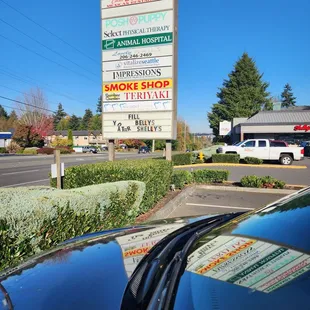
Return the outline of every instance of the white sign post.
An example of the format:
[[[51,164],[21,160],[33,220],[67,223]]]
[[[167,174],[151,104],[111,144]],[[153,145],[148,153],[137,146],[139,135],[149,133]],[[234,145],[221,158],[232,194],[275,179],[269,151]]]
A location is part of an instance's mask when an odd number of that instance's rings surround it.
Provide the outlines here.
[[[112,148],[114,139],[162,139],[167,140],[167,144],[171,146],[170,140],[176,139],[177,89],[177,61],[176,57],[177,41],[177,0],[101,0],[102,32],[102,79],[103,83],[102,98],[103,136],[109,140]]]

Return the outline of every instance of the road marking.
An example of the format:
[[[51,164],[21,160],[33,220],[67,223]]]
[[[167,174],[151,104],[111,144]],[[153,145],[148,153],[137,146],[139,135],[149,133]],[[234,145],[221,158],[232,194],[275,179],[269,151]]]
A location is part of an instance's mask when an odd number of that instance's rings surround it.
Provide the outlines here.
[[[40,180],[27,182],[17,184],[13,184],[4,186],[0,186],[0,188],[7,188],[16,186],[25,185],[29,184],[43,182],[51,180],[49,179],[42,179],[44,180]]]
[[[22,171],[18,172],[4,173],[2,174],[3,176],[8,175],[22,174],[25,173],[37,172],[41,170],[30,170],[28,171]]]
[[[255,208],[251,208],[239,207],[223,206],[216,205],[200,204],[190,203],[186,203],[186,205],[193,206],[201,206],[205,207],[220,208],[230,209],[247,210],[255,210]]]

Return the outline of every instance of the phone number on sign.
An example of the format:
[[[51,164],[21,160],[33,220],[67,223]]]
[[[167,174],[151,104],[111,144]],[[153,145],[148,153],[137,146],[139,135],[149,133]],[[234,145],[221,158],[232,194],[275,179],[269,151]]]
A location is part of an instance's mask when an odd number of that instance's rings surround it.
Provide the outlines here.
[[[120,59],[127,59],[138,58],[151,57],[152,55],[152,53],[140,53],[138,54],[122,55],[121,54]]]

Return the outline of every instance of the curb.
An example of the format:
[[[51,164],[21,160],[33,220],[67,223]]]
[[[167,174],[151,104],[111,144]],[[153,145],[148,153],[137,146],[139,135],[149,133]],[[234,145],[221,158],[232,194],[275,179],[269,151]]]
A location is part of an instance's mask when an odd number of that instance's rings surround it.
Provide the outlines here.
[[[197,185],[196,188],[201,189],[205,189],[221,191],[229,191],[248,192],[256,193],[269,194],[281,194],[286,195],[291,194],[297,192],[297,190],[279,189],[270,189],[258,188],[234,187],[224,186],[204,185]]]
[[[295,165],[289,166],[277,165],[265,164],[259,165],[247,164],[243,164],[223,163],[207,163],[205,164],[197,164],[187,165],[175,166],[173,167],[177,169],[181,168],[208,167],[217,167],[221,166],[232,167],[246,167],[265,168],[284,169],[307,169],[307,166],[299,166]]]
[[[158,211],[147,220],[148,222],[150,221],[161,220],[167,218],[173,211],[177,209],[182,202],[190,195],[195,191],[196,187],[197,186],[191,186],[186,188],[179,194],[173,199],[168,202],[163,208]]]

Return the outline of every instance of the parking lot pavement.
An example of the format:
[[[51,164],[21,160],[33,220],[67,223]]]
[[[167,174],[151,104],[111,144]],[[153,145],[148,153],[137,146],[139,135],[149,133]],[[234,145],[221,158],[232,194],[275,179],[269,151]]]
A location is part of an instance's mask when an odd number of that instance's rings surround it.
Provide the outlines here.
[[[177,217],[212,214],[218,214],[243,211],[250,211],[267,205],[285,196],[284,194],[257,193],[249,192],[226,191],[222,190],[210,190],[197,187],[187,198],[183,199],[180,205],[167,216],[170,217]]]
[[[310,185],[310,158],[306,158],[303,160],[294,162],[294,165],[307,166],[307,169],[287,169],[279,167],[275,169],[269,167],[267,168],[262,166],[260,167],[232,166],[215,166],[195,167],[195,165],[191,168],[177,168],[180,169],[188,170],[195,169],[210,169],[217,170],[217,169],[230,171],[229,181],[239,182],[243,176],[249,175],[266,176],[271,176],[283,181],[284,181],[288,184],[297,185]]]

